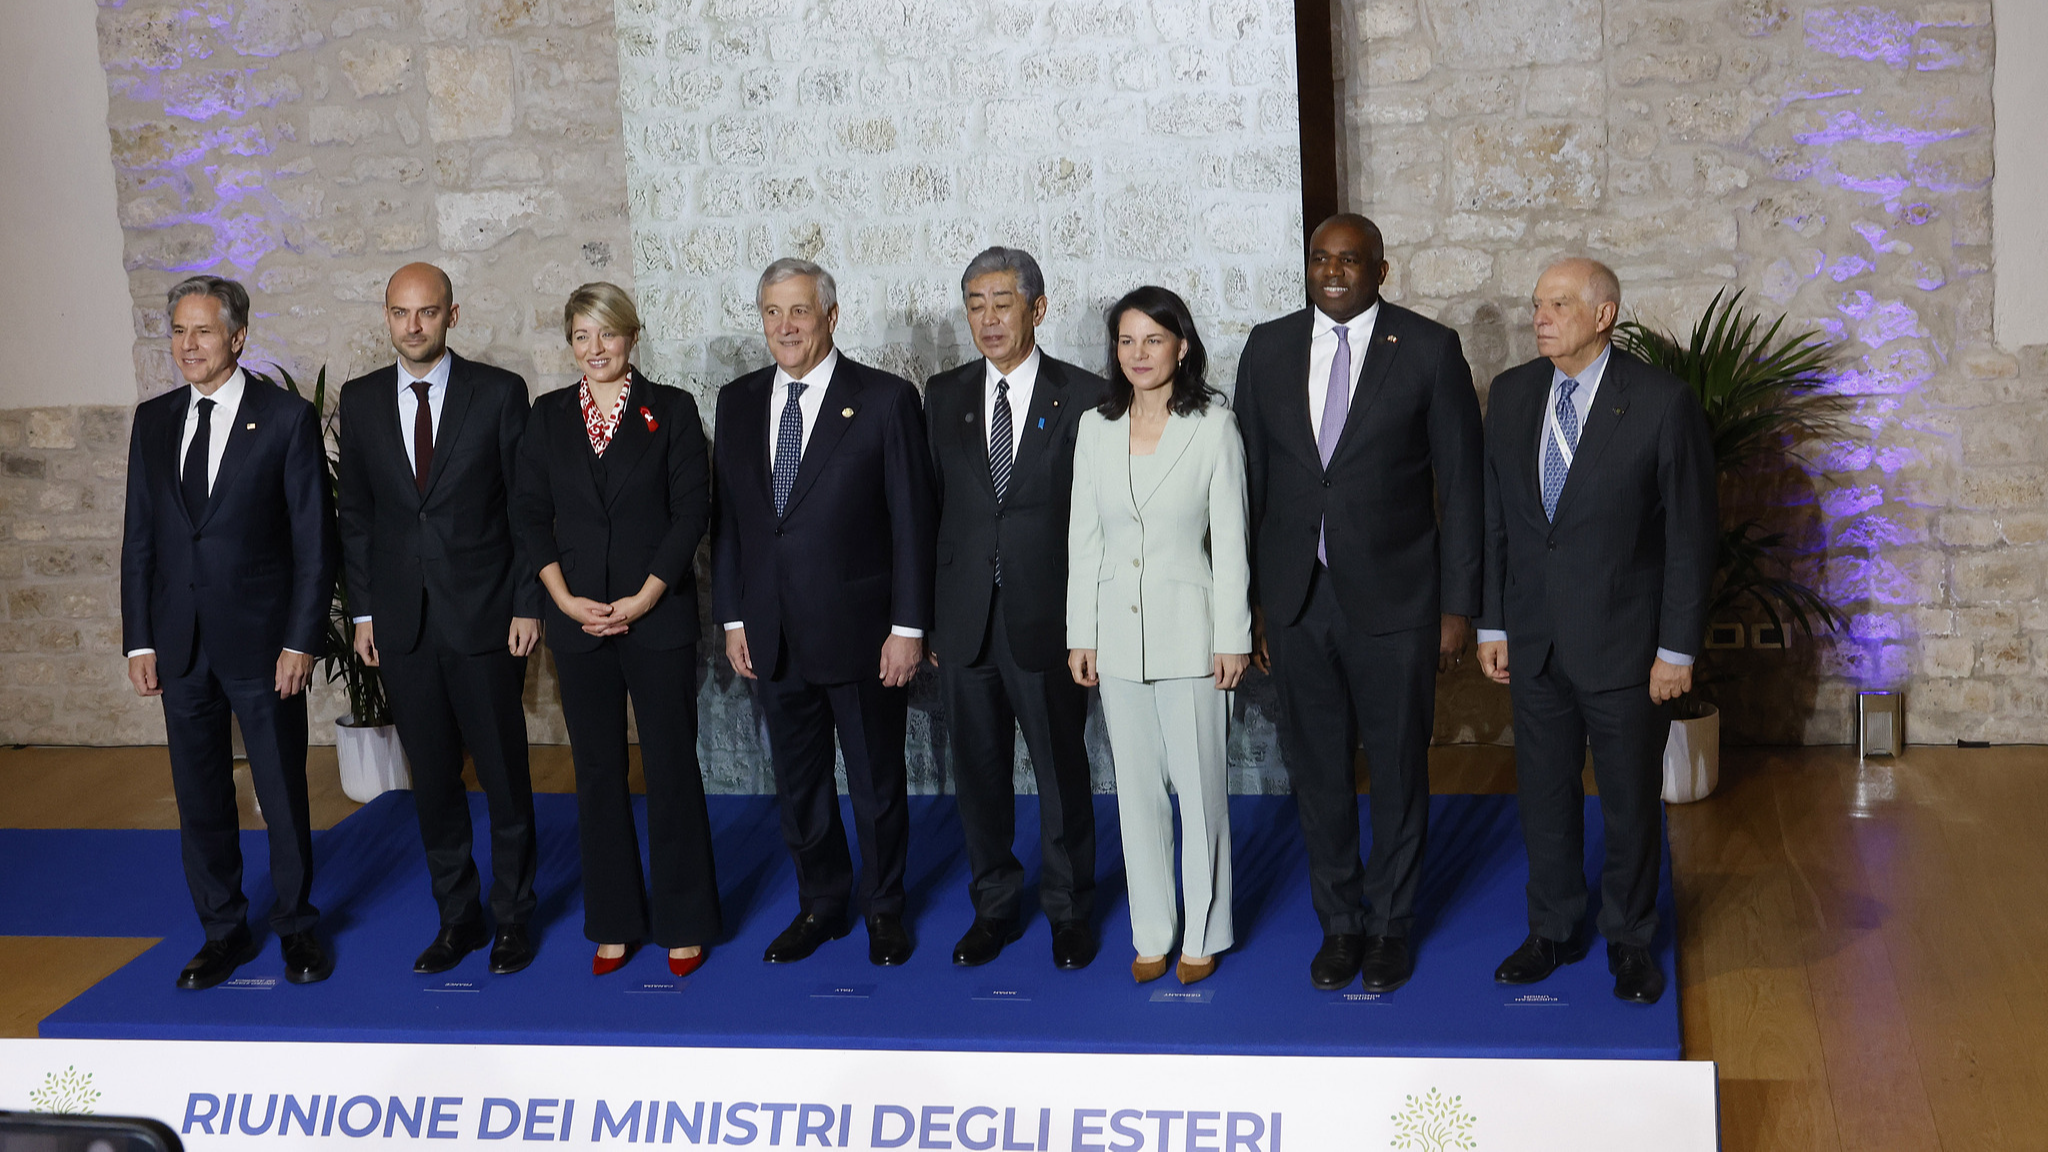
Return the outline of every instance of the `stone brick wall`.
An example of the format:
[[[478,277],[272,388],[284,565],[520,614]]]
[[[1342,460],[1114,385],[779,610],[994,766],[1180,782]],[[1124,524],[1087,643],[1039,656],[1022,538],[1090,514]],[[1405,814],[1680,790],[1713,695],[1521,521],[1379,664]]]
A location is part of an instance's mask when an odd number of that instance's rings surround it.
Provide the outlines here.
[[[2048,348],[2012,356],[1991,346],[1991,4],[1983,2],[1831,5],[1779,0],[1569,0],[1538,6],[1483,0],[1343,0],[1349,198],[1385,227],[1395,274],[1388,295],[1458,326],[1480,380],[1534,356],[1527,298],[1546,261],[1586,252],[1617,267],[1629,308],[1647,320],[1684,329],[1716,290],[1746,287],[1748,304],[1838,340],[1845,356],[1837,390],[1853,398],[1850,433],[1837,443],[1805,445],[1815,470],[1728,487],[1732,504],[1769,515],[1818,551],[1809,573],[1848,609],[1850,627],[1835,639],[1782,652],[1711,654],[1728,731],[1734,738],[1833,742],[1849,738],[1858,688],[1906,688],[1911,740],[2048,740],[2039,590],[2048,534],[2048,476],[2037,408],[2048,373]],[[1483,740],[1506,734],[1506,698],[1468,676],[1444,697],[1445,727]]]

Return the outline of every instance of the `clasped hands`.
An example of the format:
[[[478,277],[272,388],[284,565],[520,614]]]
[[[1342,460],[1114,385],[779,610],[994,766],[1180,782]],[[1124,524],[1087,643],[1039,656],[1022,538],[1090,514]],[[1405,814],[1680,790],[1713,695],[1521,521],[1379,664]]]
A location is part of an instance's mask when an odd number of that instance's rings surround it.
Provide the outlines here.
[[[659,590],[652,597],[644,587],[641,592],[608,603],[573,595],[557,601],[557,606],[586,633],[599,637],[624,634],[630,630],[630,625],[651,610],[658,599]]]

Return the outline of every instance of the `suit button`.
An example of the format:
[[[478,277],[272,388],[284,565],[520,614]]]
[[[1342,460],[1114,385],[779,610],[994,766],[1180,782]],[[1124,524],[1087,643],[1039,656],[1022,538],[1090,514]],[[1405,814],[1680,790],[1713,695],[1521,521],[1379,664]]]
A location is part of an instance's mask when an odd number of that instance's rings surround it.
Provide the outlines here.
[[[1325,478],[1320,482],[1325,489],[1331,487],[1331,482],[1328,478]]]
[[[421,522],[425,522],[428,518],[428,514],[424,511],[420,511],[418,518]]]
[[[1134,568],[1140,568],[1142,564],[1140,559],[1134,557],[1132,564]]]
[[[774,535],[779,538],[783,536],[784,532],[782,528],[779,527],[774,530]]]
[[[201,532],[195,530],[191,535],[191,539],[193,542],[197,542],[201,540],[202,536]]]
[[[1556,545],[1554,541],[1550,542],[1547,542],[1547,549],[1554,552],[1556,549]]]
[[[1141,611],[1137,605],[1133,605],[1130,607],[1130,611],[1135,614]]]

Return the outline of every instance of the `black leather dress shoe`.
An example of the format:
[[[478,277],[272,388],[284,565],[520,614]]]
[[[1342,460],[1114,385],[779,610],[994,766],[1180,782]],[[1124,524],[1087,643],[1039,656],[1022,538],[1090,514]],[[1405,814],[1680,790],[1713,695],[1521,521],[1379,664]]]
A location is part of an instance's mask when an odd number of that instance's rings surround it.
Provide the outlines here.
[[[979,966],[989,963],[998,957],[1006,945],[1020,938],[1023,931],[1022,925],[1014,921],[978,917],[955,946],[951,961],[958,966]]]
[[[1339,990],[1347,986],[1360,969],[1365,949],[1365,937],[1361,934],[1328,934],[1310,964],[1310,976],[1315,987],[1321,990]]]
[[[785,930],[774,939],[764,953],[764,961],[770,963],[790,963],[800,961],[810,956],[827,941],[844,937],[850,930],[850,925],[844,920],[806,912],[798,915]]]
[[[322,944],[312,930],[282,936],[280,943],[285,965],[285,976],[288,981],[295,984],[305,984],[323,981],[331,975],[334,964],[332,955]]]
[[[1614,995],[1621,1000],[1647,1005],[1656,1004],[1666,987],[1666,979],[1654,957],[1646,947],[1609,943],[1608,948],[1609,971],[1615,976]]]
[[[1407,936],[1373,936],[1366,938],[1361,964],[1362,987],[1366,992],[1385,993],[1397,990],[1409,980],[1414,969]]]
[[[177,987],[187,990],[200,990],[214,987],[229,978],[239,966],[250,961],[255,955],[251,934],[244,926],[223,939],[207,941],[182,970],[177,979]]]
[[[435,939],[416,959],[413,969],[415,973],[425,975],[442,973],[455,967],[465,955],[484,947],[491,939],[481,923],[456,926],[444,926]]]
[[[914,949],[913,941],[903,924],[899,913],[875,913],[866,918],[870,938],[869,957],[872,964],[879,966],[898,966],[907,962]]]
[[[1069,920],[1053,925],[1052,950],[1055,967],[1062,970],[1079,970],[1087,967],[1097,955],[1099,944],[1087,920]]]
[[[1511,985],[1533,984],[1548,978],[1558,967],[1583,960],[1589,948],[1591,941],[1576,936],[1571,940],[1563,942],[1552,941],[1531,933],[1516,950],[1500,964],[1495,973],[1496,983]]]
[[[518,972],[529,966],[537,953],[524,924],[500,925],[493,940],[489,958],[489,969],[492,974],[506,975]]]

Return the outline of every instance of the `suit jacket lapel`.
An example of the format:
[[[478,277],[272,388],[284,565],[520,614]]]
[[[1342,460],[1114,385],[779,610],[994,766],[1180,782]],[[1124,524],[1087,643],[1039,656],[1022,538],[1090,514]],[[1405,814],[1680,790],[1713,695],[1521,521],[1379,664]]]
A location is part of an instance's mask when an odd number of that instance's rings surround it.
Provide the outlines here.
[[[228,434],[220,465],[211,487],[205,510],[195,528],[204,526],[222,504],[224,496],[240,473],[267,413],[263,388],[267,381],[245,371],[244,394]]]
[[[989,439],[984,420],[985,398],[983,388],[978,386],[968,391],[971,398],[957,426],[958,433],[966,459],[979,462],[980,467],[970,467],[969,471],[976,476],[980,485],[992,501],[996,498],[988,451]],[[985,381],[985,366],[981,372],[969,375],[972,381]],[[1012,486],[1016,483],[1017,460],[1012,459]]]
[[[1562,516],[1573,495],[1596,482],[1586,476],[1596,467],[1601,454],[1613,439],[1628,407],[1629,367],[1618,351],[1611,354],[1603,379],[1592,400],[1566,480],[1558,501],[1558,516]]]
[[[1165,478],[1171,473],[1192,442],[1195,429],[1201,417],[1193,416],[1170,415],[1154,452],[1158,465],[1150,470],[1150,482],[1142,492],[1132,489],[1135,504],[1142,509],[1164,485]],[[1125,445],[1128,458],[1128,436]]]
[[[607,481],[602,504],[608,508],[616,501],[628,478],[652,444],[654,436],[640,410],[651,401],[650,389],[646,381],[635,371],[630,384],[626,401],[620,415],[620,422],[604,455]]]
[[[1323,467],[1318,449],[1308,401],[1308,389],[1318,383],[1309,381],[1310,347],[1314,334],[1313,308],[1298,312],[1299,322],[1290,322],[1290,335],[1281,342],[1282,353],[1273,362],[1272,375],[1277,378],[1277,386],[1268,388],[1264,396],[1273,408],[1272,426],[1282,445],[1296,455],[1307,466],[1319,473]]]
[[[1024,416],[1025,423],[1013,462],[1013,476],[1011,484],[1013,491],[1027,474],[1026,470],[1037,468],[1068,407],[1066,403],[1067,381],[1064,373],[1050,358],[1041,355],[1040,368],[1029,407]]]
[[[550,420],[544,432],[553,439],[550,456],[566,465],[566,471],[575,476],[570,482],[585,492],[596,505],[603,506],[605,494],[599,491],[589,463],[590,448],[587,429],[582,417],[580,397],[572,395],[566,419]]]
[[[157,431],[155,439],[159,446],[157,451],[165,465],[166,480],[172,503],[176,506],[179,515],[190,524],[191,518],[183,498],[182,483],[182,461],[180,450],[184,425],[189,416],[192,401],[189,386],[185,404],[171,406],[163,427]]]
[[[1384,303],[1374,330],[1365,343],[1363,364],[1347,410],[1346,420],[1332,457],[1333,464],[1362,434],[1358,430],[1364,423],[1364,415],[1381,390],[1399,353],[1398,337],[1389,330],[1387,307]]]
[[[432,495],[436,485],[445,473],[473,397],[467,362],[451,352],[449,378],[440,419],[435,426],[433,457],[425,491],[422,495],[423,502]]]
[[[842,353],[821,402],[821,409],[803,452],[784,513],[785,518],[801,501],[825,466],[826,461],[857,417],[860,409],[859,394],[862,389],[850,368],[849,362]]]

